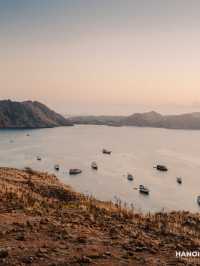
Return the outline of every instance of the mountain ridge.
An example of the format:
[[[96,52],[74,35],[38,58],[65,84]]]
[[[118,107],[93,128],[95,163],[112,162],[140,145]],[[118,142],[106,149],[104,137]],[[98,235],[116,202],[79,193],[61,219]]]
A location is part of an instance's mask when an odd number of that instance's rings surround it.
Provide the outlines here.
[[[154,111],[139,113],[135,113],[131,115],[127,116],[74,116],[69,119],[72,123],[77,124],[85,124],[119,126],[127,126],[148,127],[160,128],[175,129],[187,129],[200,130],[200,112],[187,113],[172,115],[163,115],[159,113]]]

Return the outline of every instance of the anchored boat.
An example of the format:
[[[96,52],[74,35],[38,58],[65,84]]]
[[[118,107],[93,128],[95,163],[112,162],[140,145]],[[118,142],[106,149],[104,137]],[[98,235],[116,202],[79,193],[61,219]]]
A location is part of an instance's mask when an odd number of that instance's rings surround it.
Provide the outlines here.
[[[155,165],[157,166],[153,167],[160,171],[168,171],[168,168],[164,165]]]
[[[82,173],[82,170],[78,169],[70,169],[69,172],[70,175],[76,175]]]
[[[127,179],[130,181],[134,181],[132,180],[134,179],[132,174],[128,173],[127,175]]]
[[[177,177],[177,183],[182,184],[182,178],[181,177]]]
[[[58,171],[59,171],[60,168],[58,164],[57,163],[54,167],[55,170]]]
[[[102,151],[103,154],[108,154],[109,156],[112,152],[112,151],[104,149]]]
[[[147,194],[147,196],[150,192],[148,188],[142,185],[140,185],[139,188],[139,192],[145,194]]]
[[[91,164],[91,168],[95,170],[98,170],[98,167],[96,162],[94,160]]]
[[[199,206],[200,204],[200,194],[197,198],[197,202]]]

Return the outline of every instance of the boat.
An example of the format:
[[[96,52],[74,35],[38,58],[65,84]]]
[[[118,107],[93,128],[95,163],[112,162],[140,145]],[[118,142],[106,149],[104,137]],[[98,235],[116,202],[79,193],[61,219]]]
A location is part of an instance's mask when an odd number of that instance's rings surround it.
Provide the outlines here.
[[[128,173],[127,175],[127,179],[130,181],[134,181],[132,180],[134,179],[132,174]]]
[[[40,161],[43,159],[39,156],[37,156],[37,160]]]
[[[168,171],[168,168],[164,165],[156,165],[156,167],[155,168],[160,171]]]
[[[177,183],[182,184],[182,178],[181,177],[177,177],[176,181],[177,179]]]
[[[59,171],[60,168],[58,164],[57,163],[54,167],[55,170],[58,171]]]
[[[70,175],[76,175],[82,173],[82,170],[78,169],[74,168],[76,169],[70,169],[69,172]]]
[[[197,198],[197,202],[200,206],[200,194]]]
[[[139,188],[139,192],[145,194],[147,194],[148,195],[150,191],[149,190],[148,188],[142,185],[140,185]]]
[[[104,149],[102,151],[103,154],[108,154],[109,156],[112,152],[112,151]]]
[[[91,168],[95,170],[99,169],[98,168],[97,164],[94,160],[91,164]]]

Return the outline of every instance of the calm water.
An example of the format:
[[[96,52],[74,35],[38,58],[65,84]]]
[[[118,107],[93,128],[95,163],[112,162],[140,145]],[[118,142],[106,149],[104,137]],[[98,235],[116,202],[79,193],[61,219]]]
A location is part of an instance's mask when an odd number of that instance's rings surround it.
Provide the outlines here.
[[[148,211],[158,211],[164,208],[167,210],[185,210],[196,211],[200,210],[196,202],[196,198],[200,191],[200,131],[169,130],[163,129],[124,127],[119,128],[103,126],[77,126],[73,127],[63,127],[51,129],[27,130],[0,130],[0,165],[5,166],[21,168],[28,166],[44,171],[54,172],[54,165],[58,163],[62,167],[58,175],[63,181],[72,186],[75,190],[94,195],[99,199],[106,200],[114,200],[115,196],[128,203],[133,203],[137,210]],[[150,195],[146,196],[142,195],[134,188],[141,184],[147,185],[150,190]],[[167,165],[170,170],[166,173],[157,171],[152,167],[157,163],[162,163]],[[69,168],[82,168],[83,174],[76,176],[69,176],[68,171]],[[99,167],[99,171],[95,171],[90,168],[91,161],[97,161]],[[111,156],[102,154],[101,151],[104,147],[113,151]],[[128,181],[126,177],[127,172],[132,173],[135,178],[133,182]],[[183,177],[183,184],[179,186],[176,182],[177,175]],[[42,157],[42,161],[36,161],[38,155]],[[25,136],[28,132],[30,136]],[[12,144],[9,140],[13,140]]]

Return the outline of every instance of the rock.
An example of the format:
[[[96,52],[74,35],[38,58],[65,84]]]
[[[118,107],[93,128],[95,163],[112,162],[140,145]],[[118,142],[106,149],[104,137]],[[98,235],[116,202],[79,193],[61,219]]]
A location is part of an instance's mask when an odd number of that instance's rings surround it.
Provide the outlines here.
[[[151,248],[150,251],[151,254],[156,254],[157,253],[157,249],[153,248]]]
[[[113,235],[117,234],[118,232],[116,228],[114,227],[113,226],[110,230],[110,234]]]
[[[9,253],[8,255],[8,250],[3,248],[1,248],[0,251],[0,258],[4,258],[8,257]]]
[[[145,247],[137,246],[136,245],[135,251],[137,252],[141,252],[146,249]]]
[[[134,256],[134,252],[130,251],[128,251],[128,256]]]
[[[25,240],[25,237],[23,233],[18,233],[16,236],[16,240],[23,241]]]
[[[48,258],[48,250],[44,248],[39,248],[35,255],[40,258]]]
[[[91,263],[92,261],[92,259],[86,256],[84,256],[78,259],[79,264],[80,263]]]
[[[31,256],[25,256],[22,258],[22,262],[27,264],[31,264],[33,261],[33,257]]]
[[[94,223],[95,221],[94,215],[91,214],[89,218],[90,220],[90,222]]]
[[[39,250],[37,250],[41,253],[47,253],[49,251],[45,248],[39,248]]]
[[[122,248],[128,251],[129,249],[130,251],[134,249],[134,247],[133,246],[126,243],[125,242],[122,246]]]
[[[29,221],[26,222],[27,227],[32,228],[33,227],[31,222]]]
[[[111,252],[107,251],[108,252],[105,252],[106,257],[107,256],[111,256],[112,255]]]
[[[80,243],[86,243],[87,241],[88,240],[84,237],[81,237],[81,236],[77,238],[77,241]]]
[[[95,253],[87,256],[91,259],[98,259],[102,257],[102,254],[98,253]]]
[[[49,222],[47,218],[42,218],[40,221],[41,226],[42,225],[45,225],[49,223],[47,222]]]

